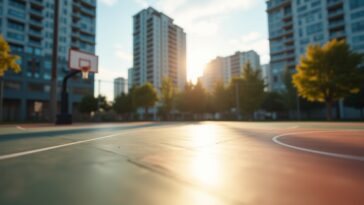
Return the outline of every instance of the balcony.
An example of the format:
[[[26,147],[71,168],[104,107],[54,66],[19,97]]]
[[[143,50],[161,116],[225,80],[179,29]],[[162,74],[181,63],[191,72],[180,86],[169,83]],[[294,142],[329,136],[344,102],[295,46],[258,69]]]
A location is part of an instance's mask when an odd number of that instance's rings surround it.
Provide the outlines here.
[[[330,33],[330,39],[335,39],[344,38],[346,35],[345,31],[338,31],[336,32]]]
[[[81,18],[79,13],[74,11],[72,14],[72,20],[76,22],[79,20],[81,19],[79,18]]]
[[[96,0],[81,0],[80,3],[84,6],[89,7],[96,8]]]
[[[31,40],[28,41],[29,45],[39,47],[43,46],[41,44],[41,41],[37,41],[29,39]]]
[[[8,17],[12,19],[16,20],[20,22],[24,22],[26,20],[26,16],[24,12],[21,12],[13,9],[9,9],[8,12]]]
[[[43,1],[43,0],[30,0],[31,6],[38,9],[43,9],[44,8]]]
[[[31,8],[30,11],[30,15],[31,15],[39,19],[43,18],[43,15],[42,10],[38,10],[38,9]]]
[[[343,8],[341,8],[336,10],[330,11],[328,11],[328,15],[329,19],[335,18],[343,16],[344,10],[343,12]]]
[[[332,7],[338,5],[338,4],[342,3],[342,0],[327,0],[327,3],[328,7]]]
[[[43,26],[43,25],[42,21],[40,21],[31,19],[28,21],[30,25],[38,28],[42,28]]]
[[[329,23],[329,28],[330,30],[340,28],[345,28],[345,24],[344,20],[340,20],[338,21],[333,21]]]
[[[291,0],[279,0],[281,1],[275,0],[277,1],[268,1],[267,4],[268,7],[267,12],[270,12],[281,8],[285,6],[289,6],[291,4]]]
[[[94,9],[88,9],[84,7],[81,7],[80,12],[85,15],[92,17],[95,17],[96,15],[96,13]]]
[[[95,44],[95,39],[93,38],[80,37],[79,40],[83,42],[88,44],[95,45],[96,43]]]
[[[31,30],[33,29],[29,30],[29,32],[28,32],[30,36],[40,39],[42,38],[42,32],[38,30]]]

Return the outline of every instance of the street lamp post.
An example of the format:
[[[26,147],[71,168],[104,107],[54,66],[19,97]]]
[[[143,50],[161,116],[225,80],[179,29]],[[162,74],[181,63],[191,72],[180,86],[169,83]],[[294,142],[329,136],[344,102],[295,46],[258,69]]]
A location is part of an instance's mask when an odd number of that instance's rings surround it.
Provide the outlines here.
[[[0,122],[4,121],[3,120],[3,99],[4,93],[3,95],[4,91],[4,82],[3,77],[0,77]]]
[[[54,20],[53,35],[53,39],[52,60],[51,86],[50,99],[50,112],[51,116],[50,117],[52,122],[55,122],[56,118],[57,110],[57,74],[58,54],[58,35],[59,15],[59,0],[55,0],[54,3]]]
[[[240,112],[240,96],[239,83],[237,80],[235,85],[236,97],[236,106],[237,120],[240,120],[241,119]]]
[[[298,92],[296,95],[296,107],[297,111],[296,109],[297,115],[297,120],[300,120],[301,119],[300,110],[300,102]]]

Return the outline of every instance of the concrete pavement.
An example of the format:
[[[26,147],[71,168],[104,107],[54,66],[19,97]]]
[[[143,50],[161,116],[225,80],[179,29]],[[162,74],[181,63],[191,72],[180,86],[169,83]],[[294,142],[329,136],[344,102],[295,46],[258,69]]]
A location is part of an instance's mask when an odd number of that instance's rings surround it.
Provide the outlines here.
[[[121,123],[56,127],[42,126],[0,129],[0,204],[185,204],[364,204],[364,160],[364,123],[265,123],[243,122],[178,122],[172,123]]]

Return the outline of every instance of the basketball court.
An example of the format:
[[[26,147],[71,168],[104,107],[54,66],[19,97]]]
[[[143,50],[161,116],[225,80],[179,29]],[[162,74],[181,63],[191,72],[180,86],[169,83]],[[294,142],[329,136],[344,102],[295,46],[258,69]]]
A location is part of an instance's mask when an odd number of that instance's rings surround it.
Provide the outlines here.
[[[312,122],[301,123],[239,122],[172,122],[168,123],[140,122],[136,123],[81,124],[54,127],[46,124],[23,125],[0,127],[0,204],[192,204],[363,204],[364,180],[364,123],[334,123]]]

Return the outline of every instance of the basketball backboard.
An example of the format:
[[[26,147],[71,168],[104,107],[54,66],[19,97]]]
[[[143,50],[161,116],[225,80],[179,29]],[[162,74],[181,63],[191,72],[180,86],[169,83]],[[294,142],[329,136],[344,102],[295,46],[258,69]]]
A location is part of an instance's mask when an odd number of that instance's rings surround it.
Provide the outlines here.
[[[73,70],[80,70],[82,71],[85,67],[89,68],[89,71],[87,72],[97,73],[98,71],[98,56],[97,56],[93,54],[77,50],[73,49],[70,49],[69,52],[69,68]]]

